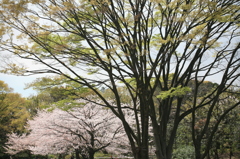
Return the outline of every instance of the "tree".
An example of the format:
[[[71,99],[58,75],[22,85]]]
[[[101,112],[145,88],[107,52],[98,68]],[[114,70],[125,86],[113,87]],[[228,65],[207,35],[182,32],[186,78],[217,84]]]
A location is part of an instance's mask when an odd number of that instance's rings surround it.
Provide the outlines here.
[[[222,158],[229,156],[230,159],[233,156],[239,156],[239,154],[240,146],[239,148],[240,140],[239,135],[240,137],[239,130],[240,121],[239,116],[239,109],[234,109],[236,110],[232,110],[225,118],[224,121],[220,124],[213,141],[212,147],[213,147],[210,151],[211,155],[216,157],[217,159]],[[229,103],[229,101],[224,101],[224,103]]]
[[[81,106],[77,108],[72,108],[71,110],[65,111],[59,109],[55,109],[50,112],[45,110],[38,112],[37,116],[35,116],[33,120],[29,120],[29,129],[31,130],[29,135],[17,136],[14,134],[10,134],[10,139],[8,143],[8,153],[13,154],[23,151],[30,151],[35,154],[39,154],[43,155],[50,154],[62,154],[75,152],[79,159],[79,153],[83,159],[93,159],[96,152],[100,151],[104,151],[110,153],[118,154],[123,153],[128,153],[129,151],[128,141],[120,120],[116,118],[112,112],[108,109],[90,102],[82,100],[77,101]],[[132,116],[127,115],[130,121],[132,118]]]
[[[3,147],[7,141],[7,134],[10,133],[14,133],[21,134],[25,132],[25,127],[24,127],[28,118],[29,118],[29,114],[26,108],[25,107],[25,99],[20,96],[19,94],[11,92],[14,91],[7,84],[2,81],[0,81],[0,131],[0,152],[1,152],[0,156],[2,156],[3,151],[4,153]]]
[[[182,121],[179,126],[176,144],[177,144],[176,149],[180,148],[179,152],[183,146],[189,147],[195,147],[195,155],[200,155],[204,154],[209,158],[219,158],[218,152],[220,149],[222,153],[226,151],[229,147],[226,146],[226,137],[228,142],[232,144],[231,149],[237,152],[237,144],[239,143],[239,139],[236,137],[239,134],[235,128],[239,124],[239,120],[237,116],[239,109],[232,109],[229,106],[233,105],[239,101],[239,90],[235,89],[225,93],[222,93],[218,100],[216,105],[209,116],[209,108],[211,108],[211,103],[207,104],[203,107],[195,111],[194,118],[196,118],[196,122],[192,123],[193,117],[190,115],[183,120]],[[199,87],[199,99],[204,98],[209,92],[209,90],[215,89],[219,85],[205,80],[204,84]],[[189,93],[187,97],[182,108],[184,110],[191,106],[193,98],[193,93]],[[229,135],[230,135],[234,142],[229,140]],[[230,130],[233,133],[229,133]],[[195,139],[191,141],[191,138]],[[191,83],[189,86],[192,87]],[[191,89],[194,91],[194,88]]]
[[[236,85],[239,75],[239,50],[240,46],[239,39],[239,0],[233,0],[138,0],[82,0],[78,1],[62,0],[44,0],[18,1],[6,0],[1,2],[1,35],[5,35],[1,42],[1,48],[22,58],[32,60],[42,64],[47,67],[43,69],[29,69],[12,64],[2,72],[9,73],[14,73],[27,75],[39,73],[53,73],[61,75],[91,89],[117,117],[121,120],[130,142],[132,151],[135,159],[148,159],[149,122],[152,123],[157,159],[171,159],[173,147],[179,123],[189,115],[193,116],[191,120],[193,135],[192,139],[195,144],[195,155],[197,159],[206,157],[207,152],[201,151],[203,145],[200,142],[209,125],[213,112],[221,95]],[[207,115],[203,133],[199,137],[195,136],[194,127],[198,121],[196,110],[207,107]],[[204,81],[214,78],[218,79],[218,86],[211,90],[203,97],[198,96],[199,90]],[[124,85],[132,103],[132,107],[123,107],[118,85]],[[105,98],[99,90],[100,86],[110,90],[114,96],[117,109]],[[133,112],[136,118],[136,131],[127,121],[123,112],[126,108]],[[188,84],[193,81],[192,101],[188,108],[182,111],[183,102],[190,91]],[[219,123],[229,111],[239,106],[239,101],[235,101],[226,110],[219,119]],[[156,89],[160,88],[161,92],[159,97],[158,104],[154,104]],[[136,83],[134,88],[129,80]],[[215,126],[216,130],[219,124]]]
[[[32,112],[32,116],[34,116],[37,112],[37,110],[43,109],[54,104],[61,105],[65,108],[65,103],[74,103],[74,99],[79,99],[79,98],[88,96],[92,94],[92,91],[91,91],[87,88],[77,83],[73,82],[70,81],[63,76],[47,76],[49,77],[44,77],[38,78],[34,81],[33,82],[26,85],[26,89],[31,88],[32,88],[38,92],[37,95],[32,96],[28,98],[28,109]]]
[[[39,93],[38,95],[44,94],[49,96],[50,100],[47,104],[54,102],[57,102],[66,99],[70,99],[70,100],[74,99],[78,99],[81,97],[85,97],[91,94],[92,92],[86,87],[75,82],[70,81],[70,80],[63,76],[50,76],[48,77],[44,77],[38,78],[34,81],[31,83],[27,84],[27,87],[25,88],[33,88],[33,89],[38,91]]]

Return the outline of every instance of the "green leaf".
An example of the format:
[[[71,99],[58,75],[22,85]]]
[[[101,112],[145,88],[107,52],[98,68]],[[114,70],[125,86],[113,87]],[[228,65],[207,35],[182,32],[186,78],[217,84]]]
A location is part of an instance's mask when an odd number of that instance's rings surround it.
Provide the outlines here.
[[[189,87],[182,87],[181,85],[177,87],[173,87],[167,91],[163,91],[160,93],[161,94],[156,97],[159,98],[160,98],[164,100],[165,99],[169,97],[177,97],[186,95],[187,93],[191,91],[191,88]]]

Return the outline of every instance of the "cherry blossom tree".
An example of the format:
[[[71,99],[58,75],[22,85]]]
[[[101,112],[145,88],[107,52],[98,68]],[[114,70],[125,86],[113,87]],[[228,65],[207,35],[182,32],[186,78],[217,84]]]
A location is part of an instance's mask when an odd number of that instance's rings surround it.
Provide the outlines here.
[[[95,152],[104,151],[115,154],[120,153],[129,153],[130,147],[126,148],[129,144],[122,125],[120,120],[114,115],[110,109],[98,105],[92,102],[88,102],[87,100],[78,100],[80,107],[69,109],[71,110],[65,111],[57,108],[51,111],[43,110],[38,112],[37,116],[33,120],[29,120],[28,124],[31,131],[29,135],[20,136],[20,137],[14,134],[10,135],[10,139],[8,143],[8,153],[13,154],[26,150],[30,150],[34,154],[39,154],[43,155],[50,154],[60,154],[71,153],[75,151],[77,158],[80,158],[80,154],[84,159],[93,159]],[[126,115],[129,115],[128,119],[131,121],[132,115],[126,113]]]
[[[20,136],[14,133],[11,134],[8,134],[8,144],[13,144],[13,145],[9,147],[8,152],[8,153],[13,155],[14,154],[18,154],[16,153],[26,151],[29,149],[27,148],[31,146],[31,144],[27,139],[26,141],[27,137],[26,134],[24,134]]]

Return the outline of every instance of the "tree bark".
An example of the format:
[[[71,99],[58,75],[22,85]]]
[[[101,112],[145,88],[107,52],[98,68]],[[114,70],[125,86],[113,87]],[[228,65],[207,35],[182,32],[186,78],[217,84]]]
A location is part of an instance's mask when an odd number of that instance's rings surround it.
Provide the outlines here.
[[[75,150],[76,159],[80,159],[79,151],[80,150],[76,149]]]

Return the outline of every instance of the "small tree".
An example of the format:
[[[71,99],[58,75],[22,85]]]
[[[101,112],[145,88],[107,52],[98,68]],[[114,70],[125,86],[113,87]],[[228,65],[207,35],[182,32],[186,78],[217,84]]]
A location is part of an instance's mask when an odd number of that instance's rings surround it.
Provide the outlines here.
[[[82,100],[78,100],[81,107],[77,108],[72,108],[71,110],[65,111],[59,109],[55,109],[51,112],[45,111],[40,111],[37,115],[33,120],[29,120],[29,124],[30,134],[19,138],[14,134],[10,136],[8,152],[12,154],[15,154],[23,150],[29,150],[35,154],[39,154],[43,155],[50,154],[60,154],[69,153],[74,150],[79,159],[79,154],[85,159],[93,159],[95,152],[102,151],[110,152],[116,154],[121,153],[125,153],[129,152],[128,143],[124,130],[120,122],[109,109],[104,108],[94,103]],[[131,115],[127,117],[132,118]]]

